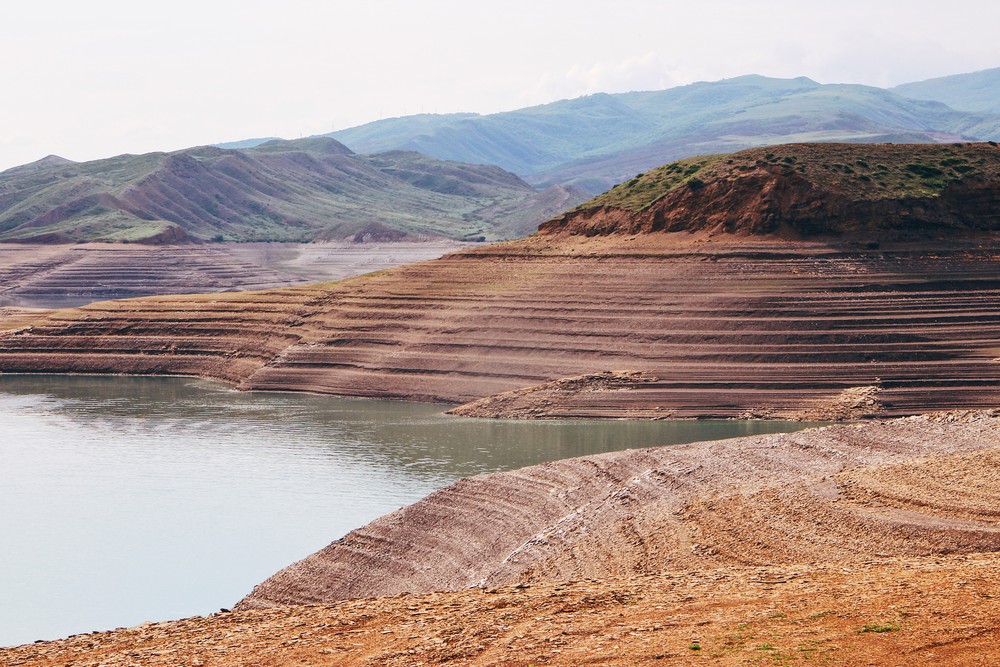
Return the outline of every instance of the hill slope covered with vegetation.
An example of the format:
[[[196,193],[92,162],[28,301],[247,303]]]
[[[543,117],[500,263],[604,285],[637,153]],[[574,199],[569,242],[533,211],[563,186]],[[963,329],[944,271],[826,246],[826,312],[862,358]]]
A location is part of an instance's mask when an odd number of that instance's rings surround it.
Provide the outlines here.
[[[101,241],[176,242],[192,239],[226,241],[301,241],[330,239],[389,240],[420,238],[486,239],[511,238],[530,233],[542,221],[586,198],[584,194],[564,187],[541,193],[518,177],[497,167],[441,161],[405,151],[372,156],[359,156],[333,139],[320,137],[293,141],[271,141],[243,151],[204,146],[170,153],[128,155],[78,164],[54,156],[0,173],[0,241],[55,242]],[[493,221],[499,209],[504,215],[495,228]]]
[[[541,227],[545,234],[564,232],[588,235],[666,231],[754,234],[783,233],[803,237],[826,235],[876,243],[884,240],[1000,231],[1000,149],[995,142],[946,144],[792,144],[690,158],[659,167],[619,185]]]

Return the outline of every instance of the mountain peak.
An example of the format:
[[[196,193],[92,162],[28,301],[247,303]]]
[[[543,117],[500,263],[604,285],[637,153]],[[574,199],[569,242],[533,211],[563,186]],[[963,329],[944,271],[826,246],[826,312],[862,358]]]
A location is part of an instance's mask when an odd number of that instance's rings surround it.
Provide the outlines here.
[[[248,151],[268,153],[298,151],[322,155],[354,155],[354,151],[332,137],[321,135],[294,140],[274,139],[249,149]]]

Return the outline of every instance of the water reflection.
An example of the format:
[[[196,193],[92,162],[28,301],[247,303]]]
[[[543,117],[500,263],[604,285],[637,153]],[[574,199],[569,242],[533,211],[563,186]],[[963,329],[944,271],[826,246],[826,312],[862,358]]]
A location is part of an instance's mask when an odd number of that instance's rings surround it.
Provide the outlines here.
[[[217,384],[182,378],[54,376],[0,376],[0,533],[6,537],[0,555],[0,586],[6,602],[0,609],[0,644],[19,643],[84,631],[210,612],[231,604],[269,574],[377,516],[411,502],[460,477],[597,452],[802,428],[801,424],[738,422],[503,422],[443,416],[441,406],[291,394],[238,393]]]

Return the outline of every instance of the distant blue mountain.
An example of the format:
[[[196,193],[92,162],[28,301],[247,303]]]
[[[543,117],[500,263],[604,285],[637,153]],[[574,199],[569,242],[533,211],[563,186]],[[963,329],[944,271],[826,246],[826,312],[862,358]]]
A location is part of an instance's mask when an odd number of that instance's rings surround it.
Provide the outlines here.
[[[267,137],[265,138],[257,138],[213,144],[214,147],[226,149],[238,150],[254,148],[261,145],[273,141],[280,139],[276,137]]]
[[[1000,113],[1000,67],[975,72],[936,78],[924,81],[905,84],[891,88],[891,92],[910,98],[922,100],[931,100],[941,102],[957,110],[964,111],[996,114]]]
[[[665,162],[697,154],[732,151],[755,146],[804,141],[834,141],[917,143],[978,139],[1000,139],[1000,113],[958,111],[940,102],[913,99],[876,87],[841,84],[820,84],[807,78],[780,79],[751,75],[714,82],[701,82],[660,91],[594,95],[492,115],[464,114],[437,115],[427,114],[382,120],[328,134],[362,154],[393,150],[415,151],[440,159],[498,165],[539,186],[568,182],[594,194]]]

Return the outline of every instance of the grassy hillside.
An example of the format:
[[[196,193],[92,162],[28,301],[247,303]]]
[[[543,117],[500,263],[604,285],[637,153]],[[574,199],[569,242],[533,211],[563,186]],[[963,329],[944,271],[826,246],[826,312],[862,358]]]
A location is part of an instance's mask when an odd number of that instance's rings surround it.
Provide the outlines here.
[[[189,238],[223,241],[297,241],[346,238],[384,240],[425,237],[498,239],[522,235],[559,211],[538,207],[539,192],[516,176],[497,167],[446,162],[403,151],[375,156],[357,155],[333,139],[319,137],[294,141],[274,140],[243,151],[204,147],[175,152],[129,155],[79,164],[53,157],[0,173],[0,240],[57,242],[114,241],[174,242]],[[495,229],[490,213],[501,206],[510,215]],[[578,192],[566,202],[567,209],[586,197]]]
[[[667,161],[693,155],[790,142],[833,141],[872,142],[920,142],[951,141],[960,138],[1000,139],[1000,117],[956,111],[939,103],[906,98],[882,89],[856,85],[822,85],[806,78],[776,79],[753,75],[715,82],[702,82],[661,91],[595,95],[503,113],[482,116],[471,114],[413,116],[380,121],[330,134],[359,152],[399,148],[417,151],[443,159],[495,164],[519,174],[536,185],[571,183],[595,193]]]
[[[683,184],[695,190],[713,181],[738,179],[743,175],[760,170],[788,173],[800,179],[804,186],[817,191],[837,192],[856,200],[870,200],[935,197],[943,193],[949,186],[967,179],[1000,182],[1000,148],[987,144],[908,145],[794,144],[745,150],[736,153],[699,156],[674,162],[635,177],[580,205],[578,209],[613,207],[636,212],[644,210]]]
[[[818,237],[876,244],[890,240],[945,239],[1000,231],[1000,147],[994,142],[943,144],[789,144],[685,159],[662,166],[621,184],[540,227],[543,234],[605,235],[679,231],[748,235],[787,235],[791,238]]]

